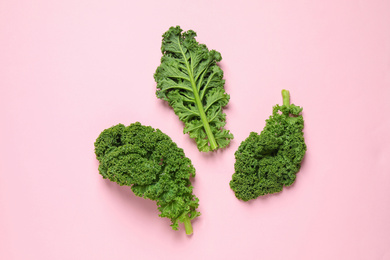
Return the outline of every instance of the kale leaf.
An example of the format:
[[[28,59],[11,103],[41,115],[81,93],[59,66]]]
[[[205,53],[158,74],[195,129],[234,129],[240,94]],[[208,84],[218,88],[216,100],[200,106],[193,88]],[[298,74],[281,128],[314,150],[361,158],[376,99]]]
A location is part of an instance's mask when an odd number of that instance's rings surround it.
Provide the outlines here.
[[[196,210],[198,207],[198,199],[193,193],[193,187],[191,186],[190,177],[195,177],[195,169],[192,164],[190,159],[186,157],[182,149],[177,147],[170,137],[165,134],[158,129],[156,130],[149,126],[144,126],[137,122],[127,127],[121,124],[106,129],[100,134],[95,143],[95,153],[97,158],[100,163],[99,167],[99,171],[103,178],[108,179],[121,185],[125,185],[130,186],[135,195],[148,199],[156,201],[159,210],[161,214],[159,216],[171,219],[171,227],[177,231],[179,221],[184,223],[185,229],[187,234],[192,234],[192,229],[191,220],[201,214]]]
[[[227,105],[230,97],[225,91],[224,86],[223,71],[217,64],[222,58],[220,53],[214,50],[209,51],[206,45],[198,43],[195,39],[196,33],[191,30],[182,33],[182,29],[179,26],[171,28],[163,34],[161,50],[163,55],[161,59],[161,63],[154,74],[154,78],[157,83],[156,97],[167,101],[181,121],[184,122],[184,133],[188,133],[190,137],[195,139],[199,151],[206,152],[220,148],[226,147],[234,137],[229,131],[223,128],[226,123],[226,116],[221,109]]]
[[[303,133],[304,121],[301,113],[303,108],[290,104],[290,96],[287,90],[282,90],[283,102],[282,106],[276,105],[273,109],[273,113],[266,121],[266,125],[260,135],[252,131],[248,138],[240,144],[239,148],[235,153],[235,171],[230,182],[230,187],[234,191],[237,198],[246,201],[257,198],[262,195],[279,192],[286,186],[290,186],[296,180],[296,173],[300,170],[301,164],[307,148],[304,140]]]

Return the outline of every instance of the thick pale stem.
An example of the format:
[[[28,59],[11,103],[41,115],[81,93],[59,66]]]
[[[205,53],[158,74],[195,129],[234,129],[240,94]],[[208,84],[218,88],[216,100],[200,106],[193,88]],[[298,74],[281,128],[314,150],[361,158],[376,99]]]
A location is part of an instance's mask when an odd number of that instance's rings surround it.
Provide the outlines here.
[[[199,112],[202,122],[204,126],[205,131],[208,138],[209,143],[212,150],[214,150],[218,148],[218,146],[215,139],[211,129],[204,110],[203,107],[203,106],[196,88],[196,85],[192,77],[191,78],[191,84],[193,88],[194,98],[195,96],[195,102]]]
[[[283,89],[282,92],[283,101],[283,105],[288,106],[290,105],[290,94],[288,90]]]
[[[191,235],[193,232],[192,226],[191,223],[191,219],[190,221],[189,217],[186,217],[184,221],[184,225],[185,229],[187,235]]]
[[[180,48],[184,59],[185,60],[186,68],[189,74],[189,77],[193,92],[195,100],[195,103],[198,109],[201,120],[204,126],[205,131],[211,148],[211,150],[215,150],[219,147],[214,137],[213,133],[211,129],[204,110],[203,105],[199,96],[198,90],[195,81],[192,69],[191,69],[190,65],[187,60],[186,56],[181,47],[180,41],[179,44]]]

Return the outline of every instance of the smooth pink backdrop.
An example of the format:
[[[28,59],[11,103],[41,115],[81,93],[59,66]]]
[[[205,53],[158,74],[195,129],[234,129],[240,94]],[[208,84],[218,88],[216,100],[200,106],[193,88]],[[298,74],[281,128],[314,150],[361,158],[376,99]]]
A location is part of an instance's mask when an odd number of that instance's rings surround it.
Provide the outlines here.
[[[333,1],[170,1],[94,1],[2,0],[0,7],[0,260],[40,259],[209,259],[390,260],[390,119],[390,0]],[[199,198],[202,216],[193,222],[194,234],[188,238],[182,230],[171,231],[169,219],[159,218],[155,203],[134,196],[128,187],[122,187],[101,178],[92,145],[102,130],[118,123],[129,124],[136,121],[158,128],[172,137],[192,161],[197,170],[193,190]],[[192,140],[182,133],[182,124],[166,104],[155,97],[154,72],[160,61],[161,34],[173,25],[181,25],[184,30],[193,29],[198,33],[197,40],[221,52],[227,92],[232,96],[227,109],[227,127],[236,136],[228,149],[211,154],[199,153]],[[280,193],[245,203],[236,199],[228,184],[234,169],[234,152],[251,131],[261,131],[274,105],[281,102],[281,88],[290,89],[292,102],[304,108],[305,134],[308,150],[295,184]]]

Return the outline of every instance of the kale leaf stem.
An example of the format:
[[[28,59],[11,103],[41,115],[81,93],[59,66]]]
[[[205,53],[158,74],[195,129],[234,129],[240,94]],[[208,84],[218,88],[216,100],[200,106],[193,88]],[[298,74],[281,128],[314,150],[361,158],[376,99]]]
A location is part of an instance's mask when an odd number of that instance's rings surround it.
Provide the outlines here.
[[[193,232],[193,231],[190,218],[187,216],[186,216],[184,221],[184,225],[185,229],[187,235],[191,235]]]
[[[283,89],[282,92],[283,101],[283,105],[288,106],[286,107],[290,106],[290,94],[288,90]]]
[[[198,89],[195,82],[193,72],[191,69],[185,54],[181,46],[181,45],[180,41],[178,44],[180,48],[181,53],[185,62],[193,92],[195,100],[195,103],[198,109],[199,113],[199,115],[204,126],[205,131],[208,138],[209,143],[212,150],[214,150],[218,148],[218,146],[215,139],[212,131],[208,122],[207,117],[203,108],[203,105],[198,92]]]

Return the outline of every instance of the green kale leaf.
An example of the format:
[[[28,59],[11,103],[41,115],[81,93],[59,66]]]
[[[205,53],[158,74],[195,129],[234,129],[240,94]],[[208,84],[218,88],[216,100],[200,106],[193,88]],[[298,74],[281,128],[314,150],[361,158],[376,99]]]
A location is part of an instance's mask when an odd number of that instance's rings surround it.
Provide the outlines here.
[[[99,168],[99,173],[105,178],[122,185],[130,186],[135,195],[148,199],[156,201],[159,210],[161,214],[159,216],[171,219],[171,226],[174,230],[178,230],[178,223],[183,222],[187,234],[192,234],[192,229],[191,220],[201,214],[196,210],[198,207],[198,199],[193,193],[193,186],[191,186],[190,177],[195,177],[195,169],[192,164],[190,159],[186,157],[182,149],[177,147],[170,137],[165,134],[158,129],[156,130],[149,126],[144,126],[137,122],[127,127],[121,124],[106,129],[100,134],[95,143],[95,151],[96,157],[100,163]]]
[[[223,71],[217,64],[222,58],[220,53],[214,50],[209,51],[206,45],[198,43],[195,39],[196,33],[191,30],[182,33],[182,29],[178,26],[171,28],[163,34],[161,50],[163,55],[161,59],[161,63],[154,74],[154,78],[157,83],[157,87],[156,96],[161,99],[167,101],[173,109],[175,113],[184,124],[184,133],[188,133],[190,137],[195,139],[199,151],[206,152],[220,148],[226,147],[234,137],[229,131],[223,128],[226,123],[226,116],[221,109],[227,105],[230,97],[225,91],[224,86]]]
[[[296,180],[296,174],[300,169],[303,158],[307,149],[303,135],[304,120],[301,114],[302,110],[301,107],[290,104],[290,96],[287,90],[282,90],[283,102],[282,106],[276,105],[273,109],[273,113],[266,121],[266,125],[260,135],[252,131],[248,138],[240,144],[239,148],[235,153],[235,171],[230,182],[230,187],[234,191],[237,198],[246,201],[257,198],[262,195],[274,193],[282,191],[284,186],[289,186]]]

